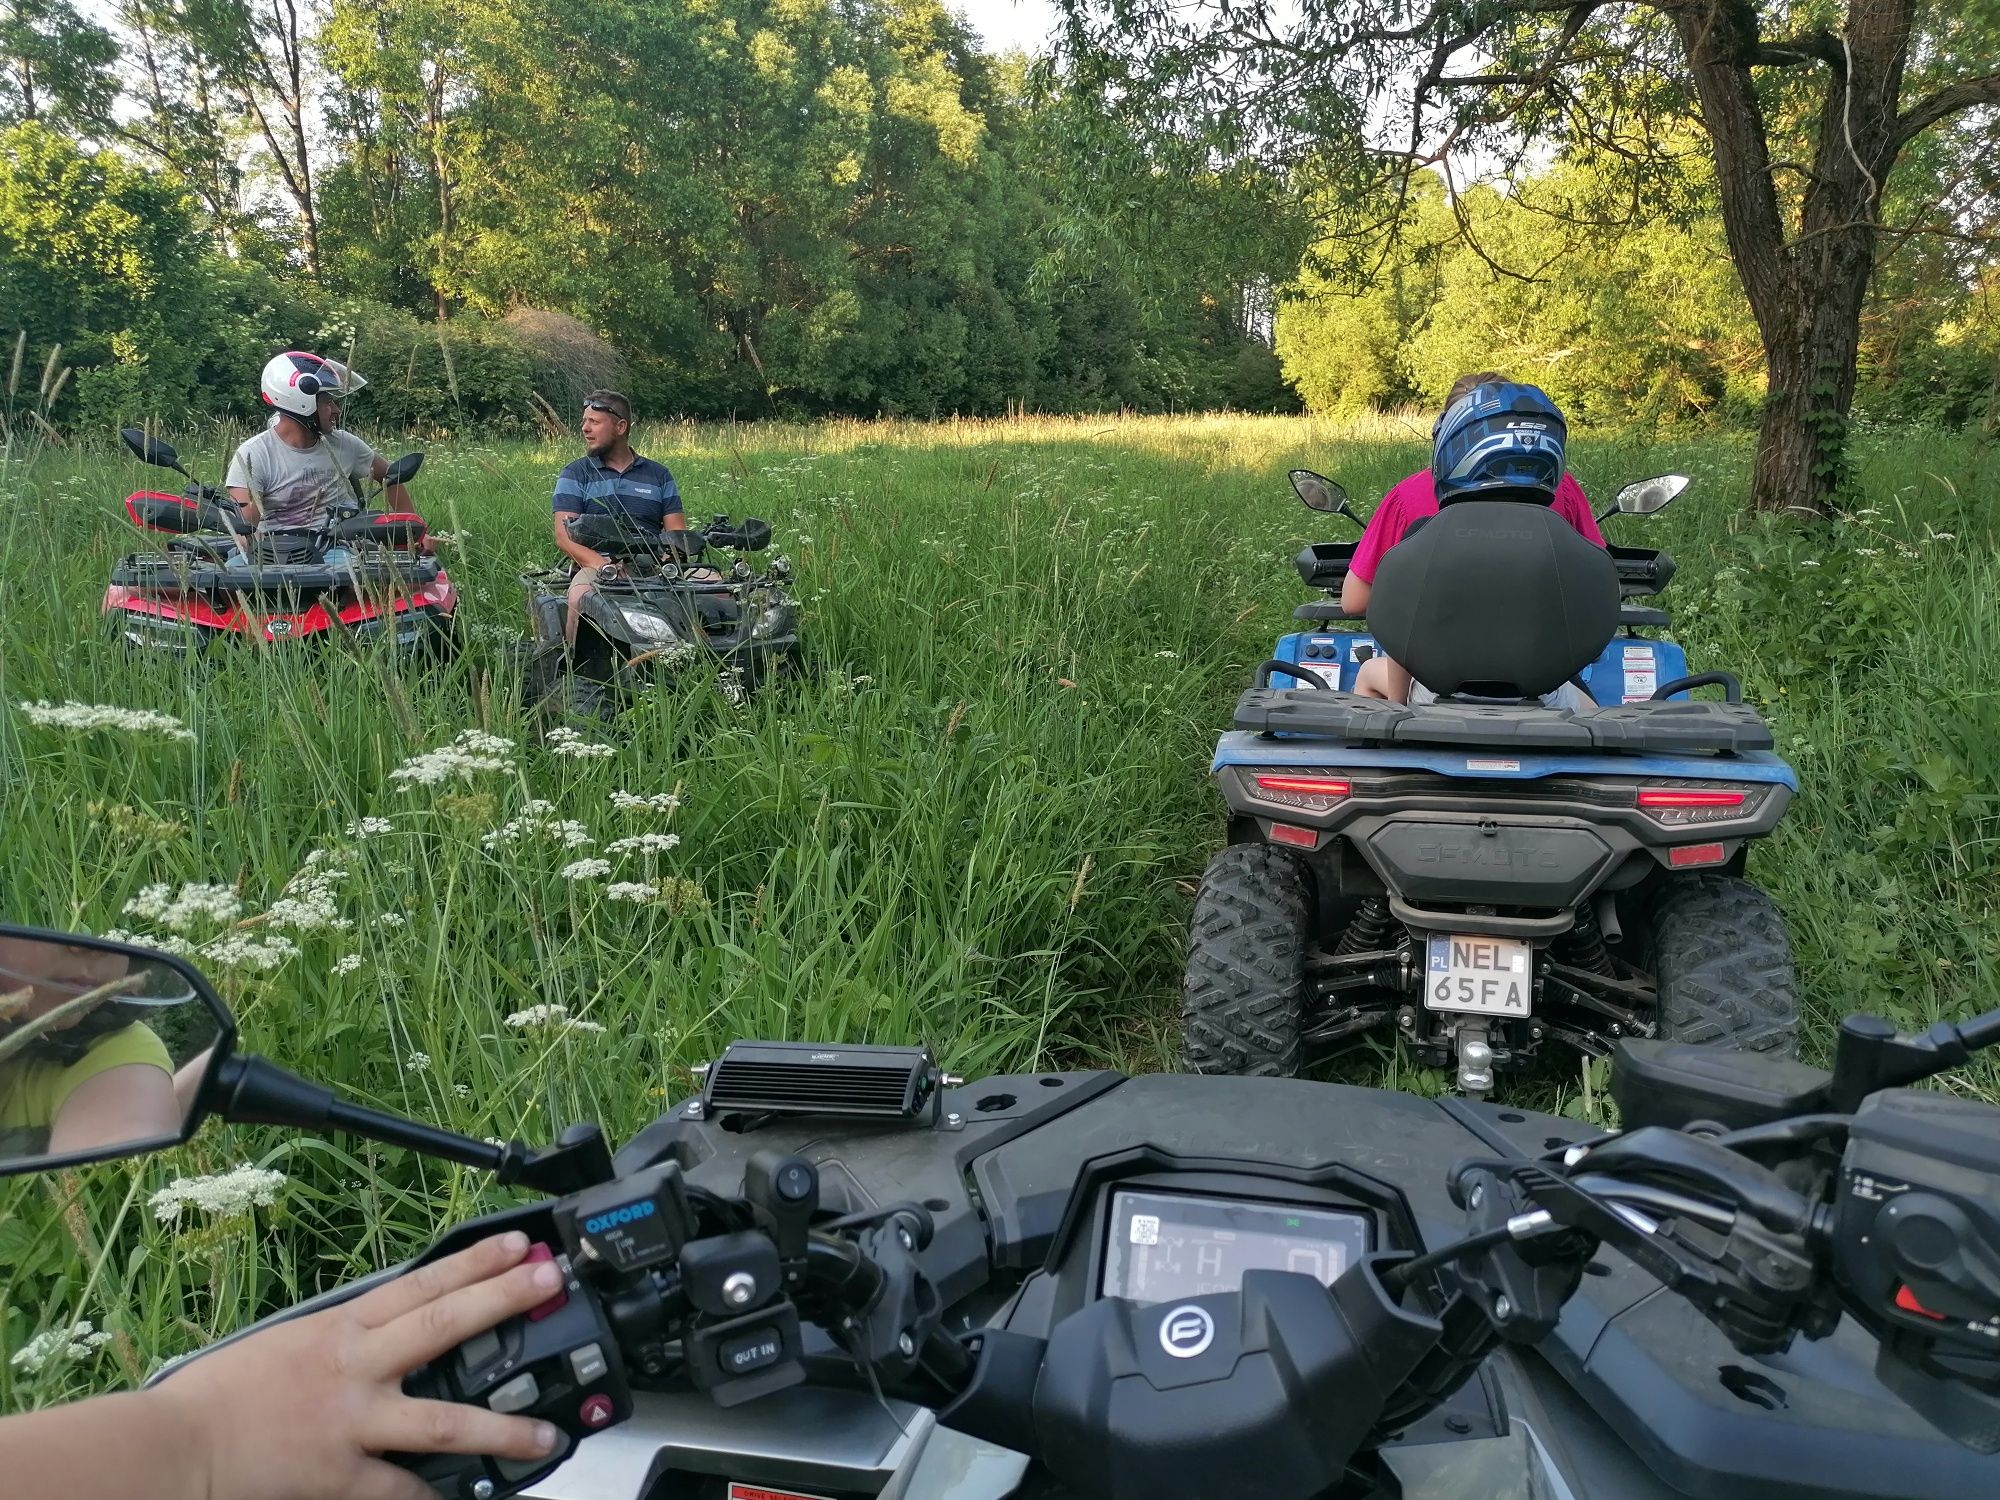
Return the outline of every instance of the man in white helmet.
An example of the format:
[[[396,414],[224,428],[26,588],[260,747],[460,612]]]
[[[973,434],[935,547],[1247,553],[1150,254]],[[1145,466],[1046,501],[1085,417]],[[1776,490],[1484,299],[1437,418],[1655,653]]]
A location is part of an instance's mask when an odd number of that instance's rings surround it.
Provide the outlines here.
[[[262,401],[275,410],[271,424],[236,448],[227,472],[226,487],[246,520],[260,530],[313,525],[330,504],[353,498],[359,481],[384,477],[388,462],[360,438],[340,427],[341,400],[366,385],[365,379],[338,362],[309,353],[290,351],[274,356],[262,370]],[[404,509],[409,505],[407,490],[393,485],[382,497],[386,509]],[[248,538],[239,535],[237,565],[248,563]]]

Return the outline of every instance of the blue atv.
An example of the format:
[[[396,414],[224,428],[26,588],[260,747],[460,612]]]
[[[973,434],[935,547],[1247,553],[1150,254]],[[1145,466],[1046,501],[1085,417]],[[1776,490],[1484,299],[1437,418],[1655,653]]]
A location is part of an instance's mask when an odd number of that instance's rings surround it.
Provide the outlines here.
[[[1661,1038],[1789,1055],[1798,1025],[1792,954],[1778,907],[1743,875],[1748,842],[1771,833],[1796,791],[1796,778],[1730,673],[1691,675],[1679,646],[1639,632],[1668,624],[1664,610],[1631,601],[1660,593],[1676,569],[1664,551],[1592,545],[1546,506],[1487,499],[1451,503],[1383,555],[1364,626],[1337,604],[1355,544],[1311,544],[1296,559],[1304,582],[1333,596],[1294,612],[1309,628],[1284,636],[1242,697],[1211,764],[1229,809],[1228,846],[1209,861],[1194,909],[1183,1005],[1185,1063],[1197,1073],[1296,1075],[1314,1053],[1374,1029],[1396,1032],[1426,1066],[1455,1069],[1460,1091],[1479,1096],[1556,1044],[1601,1057],[1619,1037]],[[1382,651],[1438,695],[1410,707],[1353,694],[1360,664]],[[1673,475],[1628,486],[1600,519],[1658,511],[1689,482]],[[1339,485],[1303,469],[1291,481],[1308,508],[1358,521]],[[1722,688],[1725,702],[1690,697],[1701,686]]]

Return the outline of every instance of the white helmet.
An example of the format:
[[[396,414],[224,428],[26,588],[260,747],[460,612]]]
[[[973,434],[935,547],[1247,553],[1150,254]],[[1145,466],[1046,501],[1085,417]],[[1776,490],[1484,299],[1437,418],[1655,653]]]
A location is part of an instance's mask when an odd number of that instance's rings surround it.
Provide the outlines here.
[[[261,391],[264,402],[282,412],[305,418],[313,418],[317,411],[317,398],[324,393],[341,399],[365,387],[365,379],[340,363],[311,353],[289,351],[273,357],[264,367],[261,378]]]

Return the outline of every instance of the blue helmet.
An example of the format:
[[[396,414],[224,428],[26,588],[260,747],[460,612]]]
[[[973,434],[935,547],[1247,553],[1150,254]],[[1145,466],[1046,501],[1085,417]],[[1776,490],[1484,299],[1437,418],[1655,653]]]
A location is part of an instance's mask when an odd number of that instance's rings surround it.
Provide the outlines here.
[[[1444,410],[1434,426],[1432,471],[1437,502],[1440,506],[1484,492],[1505,489],[1534,491],[1547,503],[1551,502],[1565,468],[1566,423],[1559,409],[1539,387],[1509,382],[1481,384]]]

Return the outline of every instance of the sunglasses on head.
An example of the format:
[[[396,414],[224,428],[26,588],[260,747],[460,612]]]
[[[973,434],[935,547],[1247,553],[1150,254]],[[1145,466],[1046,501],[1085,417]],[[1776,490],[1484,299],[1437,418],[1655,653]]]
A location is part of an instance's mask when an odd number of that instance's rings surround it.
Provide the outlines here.
[[[585,401],[584,410],[595,410],[608,414],[621,421],[630,421],[629,414],[611,405],[596,401]]]

